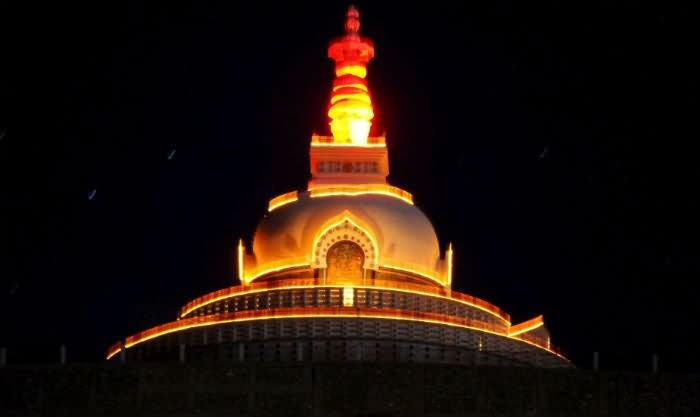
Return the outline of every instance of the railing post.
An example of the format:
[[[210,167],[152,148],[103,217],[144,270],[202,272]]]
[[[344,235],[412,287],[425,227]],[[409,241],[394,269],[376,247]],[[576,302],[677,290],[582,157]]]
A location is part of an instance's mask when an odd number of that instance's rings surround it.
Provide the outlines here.
[[[126,347],[124,341],[121,341],[120,344],[120,351],[119,353],[120,363],[126,363],[127,358],[126,357]]]
[[[179,359],[180,363],[184,363],[186,358],[185,359],[186,353],[186,345],[183,343],[182,342],[179,346]]]
[[[597,352],[593,352],[593,370],[598,371],[599,369],[599,352],[595,351]]]
[[[66,356],[67,358],[66,351],[66,346],[63,344],[62,344],[59,349],[59,361],[61,365],[65,365],[66,363]]]
[[[652,372],[654,373],[658,373],[658,354],[653,354],[652,357]]]
[[[238,348],[238,360],[242,362],[245,360],[245,347],[244,343],[239,343]]]

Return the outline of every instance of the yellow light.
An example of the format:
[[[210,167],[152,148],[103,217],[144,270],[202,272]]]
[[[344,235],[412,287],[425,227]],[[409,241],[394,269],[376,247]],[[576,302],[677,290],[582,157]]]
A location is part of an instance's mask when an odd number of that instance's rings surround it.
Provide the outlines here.
[[[453,260],[453,252],[452,245],[453,244],[449,243],[447,254],[447,263],[448,261],[447,270],[447,287],[451,287],[452,282]]]
[[[508,326],[510,326],[510,318],[506,313],[502,312],[496,307],[480,299],[456,292],[451,292],[449,296],[434,293],[423,290],[431,287],[420,286],[422,290],[417,285],[407,284],[401,284],[401,287],[396,284],[393,287],[390,282],[381,283],[380,279],[380,284],[371,286],[354,286],[354,288],[363,289],[372,289],[388,291],[393,291],[410,294],[415,294],[458,302],[467,306],[481,310],[501,320]],[[242,286],[231,287],[208,294],[191,301],[184,306],[180,313],[180,317],[184,318],[189,313],[207,305],[233,297],[238,297],[273,290],[324,288],[336,288],[339,286],[327,285],[314,285],[310,284],[302,285],[293,285],[286,282],[276,283],[262,283],[261,288],[245,290]],[[479,301],[480,303],[468,301],[460,297],[468,297]],[[308,282],[313,282],[313,279],[302,280]]]
[[[368,94],[364,93],[356,93],[354,94],[334,94],[331,98],[330,103],[334,104],[342,100],[356,100],[363,103],[367,104],[371,104],[371,100]]]
[[[237,250],[238,262],[238,273],[239,279],[241,283],[245,283],[244,267],[244,249],[243,240],[239,238],[239,242]]]
[[[268,213],[282,206],[287,204],[292,203],[298,200],[298,191],[293,191],[281,195],[274,198],[269,201],[268,208]]]
[[[334,86],[332,89],[333,92],[337,91],[342,88],[356,88],[364,91],[367,92],[368,90],[367,86],[361,83],[353,83],[351,84],[345,84]]]
[[[128,337],[125,344],[125,348],[130,348],[136,345],[164,335],[189,329],[220,324],[234,323],[269,320],[308,318],[362,318],[407,321],[435,324],[477,331],[503,337],[510,337],[505,333],[495,330],[495,326],[485,322],[463,318],[445,317],[435,313],[421,313],[387,309],[380,313],[376,309],[355,307],[351,308],[318,307],[314,308],[288,308],[276,309],[274,313],[255,311],[244,311],[233,313],[226,313],[202,318],[198,317],[171,322],[160,325]],[[546,346],[546,341],[541,343],[527,339],[514,338],[514,339],[542,349],[568,361],[564,356]],[[111,358],[117,351],[108,352],[107,359]]]
[[[371,126],[371,123],[360,116],[354,115],[332,120],[330,124],[333,135],[340,143],[350,143],[356,146],[362,146],[366,145]]]
[[[508,335],[510,337],[514,337],[531,331],[543,326],[544,324],[543,316],[539,314],[539,316],[513,326],[509,328]]]
[[[312,143],[311,146],[314,147],[353,147],[376,148],[385,148],[387,144],[383,143],[379,143],[375,144],[369,143],[362,144],[348,143]]]
[[[358,144],[350,142],[335,142],[333,136],[323,136],[314,134],[312,137],[311,147],[343,147],[380,148],[386,148],[386,138],[383,136],[376,136],[368,137],[366,143]]]
[[[346,65],[341,67],[340,67],[335,70],[336,77],[341,77],[341,76],[350,74],[364,79],[367,74],[367,68],[363,65]]]
[[[309,189],[309,196],[313,198],[333,196],[356,196],[372,194],[381,195],[397,198],[409,204],[414,205],[412,194],[397,187],[386,184],[373,184],[349,185],[318,186]]]
[[[422,271],[416,268],[406,267],[384,263],[380,265],[380,269],[388,269],[415,274],[435,282],[441,286],[445,286],[445,281],[427,271]]]
[[[343,290],[343,305],[346,307],[350,307],[354,306],[354,291],[352,287],[344,287]]]

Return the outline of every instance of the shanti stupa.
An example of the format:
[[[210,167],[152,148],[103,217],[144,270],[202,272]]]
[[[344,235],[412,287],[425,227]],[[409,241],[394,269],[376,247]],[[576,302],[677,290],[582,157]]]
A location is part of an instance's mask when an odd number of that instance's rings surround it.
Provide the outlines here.
[[[453,249],[448,243],[443,252],[434,228],[408,192],[389,184],[388,146],[384,136],[372,136],[373,105],[367,79],[367,65],[376,53],[372,41],[361,35],[359,11],[351,6],[346,13],[345,34],[329,43],[328,56],[335,61],[335,76],[329,102],[330,136],[312,135],[310,146],[311,177],[306,190],[294,191],[273,198],[249,245],[240,240],[237,252],[238,284],[191,300],[181,308],[177,320],[139,332],[114,344],[107,352],[107,359],[135,361],[176,360],[186,352],[188,361],[390,361],[502,366],[568,367],[572,364],[553,347],[541,315],[513,326],[507,313],[496,306],[473,296],[453,291]]]

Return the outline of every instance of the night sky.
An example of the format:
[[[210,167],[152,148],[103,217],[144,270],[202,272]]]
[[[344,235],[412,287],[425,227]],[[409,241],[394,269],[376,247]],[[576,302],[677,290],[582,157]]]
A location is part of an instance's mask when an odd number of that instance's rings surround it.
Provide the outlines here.
[[[387,132],[392,183],[413,193],[417,204],[430,218],[444,247],[452,241],[455,249],[455,289],[489,300],[512,314],[514,323],[543,313],[554,341],[582,368],[590,367],[592,351],[600,351],[602,368],[649,370],[652,352],[659,352],[661,369],[700,371],[698,332],[700,263],[698,253],[697,155],[692,146],[698,139],[697,21],[690,10],[612,1],[575,7],[568,2],[359,2],[363,33],[376,41],[376,57],[369,66],[369,80],[375,106],[374,133]],[[287,191],[304,189],[309,176],[308,151],[311,133],[329,133],[325,114],[334,65],[326,56],[327,41],[341,33],[346,2],[208,2],[151,4],[94,2],[0,6],[0,271],[1,345],[9,347],[8,362],[45,362],[58,360],[58,346],[66,343],[71,361],[101,361],[108,346],[124,336],[175,318],[179,306],[204,293],[235,284],[235,247],[239,236],[249,242],[270,198]]]

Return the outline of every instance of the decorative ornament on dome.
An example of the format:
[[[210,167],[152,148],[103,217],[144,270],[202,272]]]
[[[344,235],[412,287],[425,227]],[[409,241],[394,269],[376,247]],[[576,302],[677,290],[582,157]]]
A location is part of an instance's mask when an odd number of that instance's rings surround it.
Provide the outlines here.
[[[374,47],[372,41],[359,35],[360,23],[360,16],[358,10],[351,5],[346,13],[345,28],[346,34],[332,41],[328,50],[328,56],[336,62],[335,70],[336,76],[333,85],[328,114],[331,120],[330,124],[334,143],[361,145],[366,145],[374,116],[372,104],[366,79],[368,62],[374,57]]]

